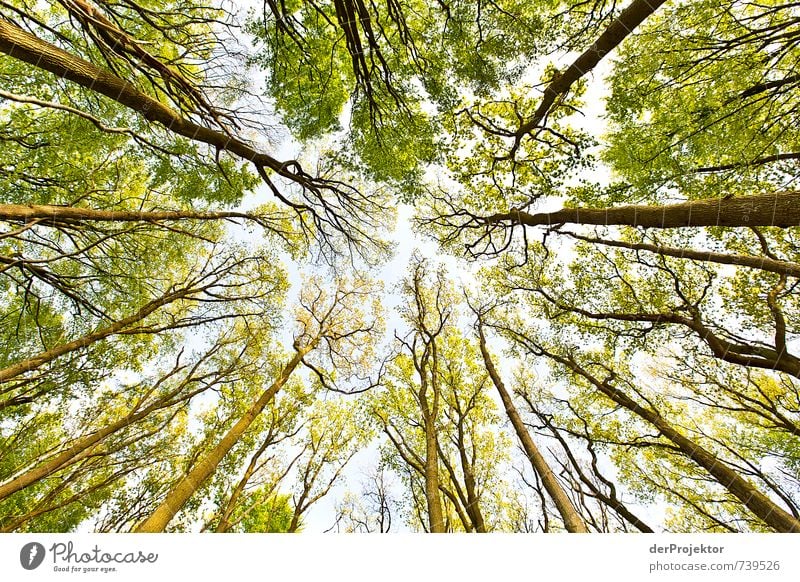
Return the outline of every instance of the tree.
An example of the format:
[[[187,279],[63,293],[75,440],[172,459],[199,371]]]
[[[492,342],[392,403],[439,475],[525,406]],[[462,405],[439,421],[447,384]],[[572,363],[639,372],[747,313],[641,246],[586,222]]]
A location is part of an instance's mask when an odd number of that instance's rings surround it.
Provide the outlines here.
[[[370,288],[366,283],[360,282],[349,288],[343,286],[336,288],[333,294],[326,293],[318,283],[309,284],[303,296],[297,318],[300,328],[293,341],[294,353],[279,370],[274,379],[263,391],[241,417],[237,419],[222,437],[187,473],[172,489],[156,510],[134,529],[140,533],[162,531],[188,500],[213,473],[233,446],[237,443],[308,355],[323,343],[331,361],[347,361],[357,352],[363,353],[363,342],[369,339],[375,324],[360,317],[362,313],[354,303],[363,301],[369,296]],[[312,367],[317,373],[321,374],[319,367]],[[297,519],[293,519],[292,524],[296,526]]]
[[[290,503],[293,512],[286,532],[296,532],[301,528],[303,515],[307,513],[311,506],[326,496],[341,478],[343,470],[352,458],[369,439],[371,435],[364,429],[363,414],[350,401],[317,402],[313,410],[309,411],[309,421],[302,443],[302,449],[295,467],[297,475]]]
[[[587,389],[595,391],[657,429],[658,433],[670,441],[675,450],[707,471],[724,488],[742,504],[777,531],[796,531],[798,527],[796,518],[747,480],[718,454],[681,432],[665,415],[668,409],[665,402],[660,402],[637,387],[634,373],[626,369],[628,365],[618,364],[617,353],[625,353],[625,344],[632,344],[629,350],[637,343],[638,334],[632,332],[630,341],[624,333],[609,330],[606,352],[581,354],[557,339],[549,339],[546,346],[541,334],[531,330],[524,331],[525,327],[516,322],[511,325],[501,323],[500,328],[527,353],[544,358],[563,368],[576,386],[584,385]],[[544,313],[554,316],[546,307]]]
[[[0,494],[13,516],[43,493],[33,517],[82,502],[80,490],[95,498],[87,507],[99,507],[136,468],[145,465],[148,453],[155,459],[175,454],[165,435],[172,434],[176,444],[187,435],[180,424],[187,403],[197,395],[236,379],[250,364],[242,352],[243,326],[258,325],[264,334],[272,330],[284,283],[282,272],[262,259],[234,253],[214,255],[214,248],[197,264],[175,262],[175,271],[153,278],[124,304],[111,306],[116,311],[132,306],[134,313],[91,331],[92,317],[80,322],[64,318],[58,334],[38,335],[45,351],[24,357],[29,345],[22,344],[18,353],[4,353],[7,364],[3,369],[3,409],[7,420],[20,420],[21,426],[3,437],[10,447],[27,429],[44,431],[46,440],[34,439],[35,446],[9,457],[2,474]],[[175,343],[185,342],[186,331],[204,330],[208,348],[187,364]],[[165,369],[160,361],[148,358],[149,350],[158,350],[162,358],[175,351],[175,366]],[[43,322],[35,311],[20,310],[17,317],[41,329]],[[13,529],[25,523],[15,516],[7,527]],[[53,408],[63,410],[55,426]],[[5,333],[15,332],[6,325]],[[69,332],[79,337],[70,340]],[[122,248],[117,257],[125,257]]]
[[[608,100],[613,130],[605,157],[638,196],[649,190],[652,197],[675,185],[693,198],[776,191],[783,188],[796,170],[796,128],[791,120],[796,104],[796,48],[790,40],[797,31],[792,4],[778,1],[761,5],[737,1],[720,3],[703,2],[690,9],[670,4],[643,25],[635,42],[622,49],[610,83],[612,92]]]
[[[421,427],[424,438],[424,453],[415,463],[409,462],[423,477],[429,532],[442,533],[446,530],[440,492],[438,428],[442,397],[439,373],[439,339],[451,315],[448,298],[443,295],[445,291],[442,272],[437,273],[438,284],[432,293],[425,288],[426,271],[423,261],[418,261],[412,265],[410,277],[404,284],[406,294],[414,302],[406,314],[412,329],[410,338],[400,340],[402,347],[410,355],[399,364],[405,369],[402,373],[411,384],[411,393],[421,416]],[[389,420],[379,413],[379,419],[387,435],[398,450],[404,450],[400,440],[393,438]]]
[[[231,354],[220,358],[220,352],[230,350],[231,338],[223,338],[191,364],[183,364],[179,355],[174,366],[152,380],[121,386],[119,393],[112,392],[101,400],[100,410],[95,410],[92,419],[97,425],[82,436],[62,442],[48,451],[41,451],[34,461],[35,466],[16,470],[12,477],[0,485],[0,500],[5,498],[91,456],[97,456],[110,438],[149,417],[154,416],[161,411],[179,408],[199,394],[229,380],[243,368],[242,354]],[[209,364],[220,367],[215,370],[206,369]],[[175,414],[174,409],[168,418]]]
[[[562,468],[569,476],[568,481],[572,489],[576,491],[579,499],[578,505],[585,520],[598,531],[613,531],[609,511],[616,516],[622,531],[629,531],[627,527],[628,523],[643,533],[653,533],[653,529],[629,508],[620,497],[617,486],[614,482],[604,475],[600,467],[600,459],[594,439],[586,431],[582,432],[556,427],[551,414],[545,413],[533,402],[530,395],[526,395],[525,400],[530,410],[549,431],[562,447],[567,460],[558,460]],[[576,452],[578,448],[571,437],[575,437],[585,440],[589,460],[583,462]],[[573,408],[569,409],[586,430],[587,423]],[[590,500],[595,500],[599,518],[596,518],[590,506]],[[567,408],[571,404],[566,402]]]
[[[572,533],[588,533],[586,526],[564,491],[547,462],[531,438],[493,362],[487,347],[484,331],[483,316],[481,310],[476,310],[478,335],[481,354],[487,371],[500,396],[510,421],[535,472],[558,509],[567,530]]]
[[[411,303],[402,309],[410,331],[404,336],[396,335],[400,350],[388,372],[385,392],[376,397],[372,410],[379,426],[388,439],[384,447],[384,456],[395,470],[407,470],[406,486],[413,491],[420,490],[424,504],[415,508],[415,514],[424,517],[423,528],[432,533],[460,529],[477,532],[491,531],[497,525],[499,512],[491,491],[499,489],[498,471],[506,457],[507,440],[493,429],[497,421],[494,404],[487,395],[487,375],[477,359],[477,347],[459,331],[458,298],[441,269],[431,272],[427,262],[418,258],[412,259],[409,274],[402,285],[404,293]]]
[[[0,503],[3,526],[6,531],[18,530],[23,527],[42,532],[53,526],[61,531],[72,527],[108,502],[133,475],[169,463],[171,457],[179,454],[179,444],[188,438],[185,421],[189,401],[199,395],[218,388],[240,372],[241,359],[230,353],[230,337],[224,338],[188,363],[179,354],[173,366],[131,383],[120,378],[107,382],[102,392],[94,395],[91,402],[84,402],[84,410],[71,421],[77,426],[71,432],[65,425],[58,429],[53,424],[53,412],[44,412],[30,418],[12,437],[5,440],[3,475],[8,477],[2,485],[4,499]],[[20,447],[20,439],[30,440],[30,448]],[[79,516],[76,523],[70,515]]]
[[[188,0],[6,0],[0,8],[0,371],[0,529],[4,531],[301,531],[312,506],[343,482],[356,450],[379,451],[380,465],[359,497],[351,490],[338,505],[337,529],[386,532],[404,519],[410,528],[432,531],[678,531],[797,531],[800,526],[798,296],[798,32],[797,6],[784,0],[700,0],[690,5],[656,0],[449,1],[265,0],[243,18],[219,4]],[[392,300],[401,319],[391,349],[380,350],[382,290],[356,273],[387,259],[395,206],[413,205],[412,223],[454,257],[449,273],[417,254]],[[293,272],[335,270],[336,279],[311,278],[300,293],[296,331],[284,330]],[[476,274],[466,306],[455,272]],[[640,511],[642,502],[666,507],[662,521]]]
[[[392,526],[392,513],[396,502],[392,493],[392,487],[393,483],[385,465],[379,465],[365,474],[367,480],[362,482],[362,487],[360,495],[347,492],[337,506],[336,516],[334,524],[328,531],[351,533],[390,533]]]
[[[248,460],[241,477],[229,485],[228,471],[215,472],[214,478],[221,477],[223,491],[217,494],[218,509],[204,527],[218,533],[236,531],[240,527],[247,531],[288,531],[291,521],[292,511],[288,496],[278,494],[278,487],[301,455],[296,455],[287,463],[280,462],[281,452],[274,449],[295,436],[302,429],[303,413],[309,397],[302,388],[289,386],[280,398],[273,398],[268,407],[268,411],[261,415],[267,426],[256,435],[255,442],[261,442]],[[271,509],[265,514],[263,510],[265,505]]]
[[[226,180],[225,163],[220,161],[221,151],[249,164],[281,205],[290,212],[300,230],[322,242],[321,250],[332,253],[347,250],[369,256],[371,250],[382,248],[382,243],[372,235],[371,212],[385,210],[378,196],[365,196],[351,181],[346,182],[323,170],[316,176],[308,173],[297,160],[279,161],[239,135],[244,125],[255,127],[247,114],[215,104],[212,93],[224,102],[247,90],[235,87],[229,78],[223,80],[228,86],[215,85],[215,68],[230,69],[240,61],[224,45],[234,40],[232,15],[199,4],[189,3],[172,12],[167,5],[154,18],[150,10],[133,1],[123,8],[77,0],[63,1],[50,13],[25,5],[7,7],[8,18],[0,20],[0,51],[15,59],[78,85],[85,90],[78,93],[84,101],[98,95],[104,114],[117,103],[140,115],[150,125],[156,123],[178,139],[174,146],[131,129],[115,127],[91,111],[91,105],[65,106],[52,99],[44,100],[8,92],[3,97],[63,112],[89,120],[96,130],[130,138],[138,145],[154,150],[160,155],[179,157],[188,150],[214,160]],[[299,186],[298,195],[284,193],[274,177]],[[163,54],[149,52],[141,42],[160,42]],[[196,66],[197,59],[209,61],[203,69]],[[70,16],[60,23],[59,16]],[[335,240],[341,237],[344,248]],[[248,183],[254,184],[248,171]]]

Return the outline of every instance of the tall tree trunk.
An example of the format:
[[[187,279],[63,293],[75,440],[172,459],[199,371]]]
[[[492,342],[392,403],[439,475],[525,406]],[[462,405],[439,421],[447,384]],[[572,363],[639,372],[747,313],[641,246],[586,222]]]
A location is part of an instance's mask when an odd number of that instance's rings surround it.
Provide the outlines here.
[[[287,528],[286,533],[297,533],[301,525],[300,520],[302,516],[302,506],[305,502],[307,492],[308,491],[304,490],[301,495],[298,501],[295,505],[293,510],[291,519],[288,527]]]
[[[38,368],[64,355],[81,349],[111,336],[119,333],[140,322],[160,308],[171,303],[188,296],[201,289],[184,288],[166,294],[149,302],[133,315],[119,320],[108,326],[95,331],[75,340],[59,345],[0,370],[0,383],[6,382],[20,375]]]
[[[71,54],[4,20],[0,20],[0,51],[19,60],[95,91],[141,114],[149,121],[158,122],[170,131],[191,140],[208,144],[218,149],[227,151],[262,168],[266,167],[295,182],[302,177],[292,171],[291,164],[285,164],[268,155],[258,151],[243,141],[224,132],[205,127],[189,120],[159,101],[138,90],[134,85],[120,78],[109,71],[81,58]]]
[[[425,492],[429,522],[429,532],[434,533],[444,533],[445,529],[443,508],[439,491],[440,487],[438,447],[438,437],[436,425],[439,410],[438,359],[435,338],[431,338],[428,348],[431,352],[422,359],[426,362],[418,369],[421,384],[418,397],[424,425],[426,452],[424,466]],[[428,403],[429,386],[433,392],[432,405]],[[430,384],[427,376],[428,372],[428,362],[430,362]]]
[[[12,222],[28,222],[39,219],[45,226],[49,223],[104,222],[152,222],[182,220],[216,220],[230,218],[257,220],[258,216],[250,213],[222,211],[218,212],[176,211],[119,211],[99,210],[88,208],[52,205],[0,204],[0,220]]]
[[[66,449],[45,462],[15,477],[0,485],[0,500],[36,483],[62,469],[82,460],[93,453],[94,446],[113,434],[125,428],[146,417],[154,411],[172,406],[185,399],[172,402],[173,393],[166,398],[158,401],[137,412],[132,413],[117,421],[93,433],[77,439]]]
[[[592,457],[592,468],[596,477],[610,489],[608,494],[601,490],[596,483],[585,474],[566,441],[557,428],[535,409],[532,402],[526,399],[531,409],[536,413],[540,420],[545,421],[552,434],[561,444],[571,464],[577,473],[580,480],[589,488],[592,497],[609,507],[643,533],[654,533],[653,529],[645,523],[637,516],[617,497],[616,488],[613,483],[605,478],[599,471],[597,464],[597,457],[587,434],[586,438],[589,443],[589,450]]]
[[[554,78],[546,88],[542,99],[533,116],[521,126],[517,134],[521,136],[533,130],[540,125],[558,97],[566,94],[574,83],[593,70],[600,61],[615,48],[667,0],[633,0],[609,25],[590,47],[583,53],[564,71],[556,74]]]
[[[425,480],[426,475],[424,459],[416,455],[411,451],[407,449],[400,439],[396,438],[391,431],[388,424],[384,424],[384,432],[387,436],[407,466],[421,476]],[[439,491],[450,500],[466,532],[471,530],[472,526],[472,522],[468,515],[464,512],[459,496],[441,483],[439,479]],[[440,456],[443,462],[445,462],[444,456]],[[437,453],[438,451],[438,442],[437,444]]]
[[[425,487],[425,494],[427,503],[429,522],[429,532],[434,533],[445,533],[442,503],[439,491],[439,482],[437,436],[434,417],[429,414],[424,417],[426,452],[424,469]]]
[[[721,485],[762,521],[779,532],[800,533],[800,521],[782,508],[742,477],[716,456],[696,442],[682,434],[657,412],[640,405],[608,381],[602,382],[581,367],[572,359],[545,351],[539,346],[538,351],[583,377],[614,402],[632,412],[656,428],[661,434],[672,442],[687,457],[706,470]]]
[[[717,226],[736,227],[770,226],[787,227],[800,225],[800,191],[787,191],[763,195],[698,200],[668,205],[633,205],[603,208],[565,208],[554,212],[530,214],[526,212],[514,210],[489,216],[479,220],[487,225],[498,224],[537,226],[550,226],[562,224],[601,225],[624,225],[651,228],[671,228]]]
[[[469,533],[477,530],[475,523],[475,517],[471,512],[469,508],[470,504],[468,496],[464,491],[459,481],[459,476],[456,472],[454,467],[441,447],[441,442],[437,442],[438,457],[450,477],[450,482],[452,489],[446,486],[440,481],[440,490],[445,497],[450,500],[457,515],[464,528],[465,532]]]
[[[547,462],[536,446],[526,428],[499,374],[494,366],[487,348],[482,323],[479,316],[478,322],[479,342],[486,369],[500,396],[507,414],[532,466],[533,470],[538,474],[546,491],[553,501],[564,522],[567,531],[571,533],[588,533],[588,529]]]
[[[163,531],[175,515],[214,472],[227,453],[239,440],[257,417],[286,382],[306,354],[314,348],[320,338],[316,338],[305,347],[299,349],[282,370],[279,376],[275,381],[234,425],[219,442],[169,493],[163,502],[141,523],[133,530],[138,533],[157,533]]]

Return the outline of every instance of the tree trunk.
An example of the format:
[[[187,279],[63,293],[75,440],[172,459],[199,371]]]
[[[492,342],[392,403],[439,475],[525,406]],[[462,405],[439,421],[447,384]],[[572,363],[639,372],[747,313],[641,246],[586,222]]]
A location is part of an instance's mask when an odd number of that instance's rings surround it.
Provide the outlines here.
[[[487,224],[520,224],[528,226],[550,226],[562,224],[601,225],[623,225],[654,228],[711,227],[715,226],[736,227],[770,226],[787,227],[800,225],[800,191],[787,191],[763,195],[699,200],[667,205],[633,205],[604,208],[565,208],[554,212],[530,214],[526,212],[514,210],[489,216],[481,220]]]
[[[429,532],[434,533],[445,533],[443,509],[439,492],[440,487],[439,478],[438,436],[436,428],[436,420],[438,416],[439,396],[437,361],[438,356],[434,337],[429,344],[432,359],[430,373],[430,381],[433,394],[433,402],[431,407],[428,402],[428,392],[429,384],[427,376],[428,370],[427,357],[423,359],[427,362],[418,369],[420,377],[419,403],[423,418],[425,437],[426,452],[424,466],[425,493],[427,505],[429,522]]]
[[[40,367],[64,355],[78,350],[123,331],[135,324],[140,322],[159,308],[185,297],[197,290],[184,288],[164,295],[148,303],[133,315],[122,319],[108,326],[65,344],[61,344],[46,351],[0,370],[0,383],[6,382],[20,375]]]
[[[235,424],[220,441],[215,448],[204,457],[169,493],[165,499],[154,512],[133,530],[138,533],[154,533],[163,532],[176,513],[181,509],[190,498],[215,471],[225,456],[238,441],[261,412],[285,383],[299,364],[304,356],[314,348],[319,339],[317,338],[307,346],[298,350],[290,361],[285,366],[276,380]]]
[[[584,236],[573,233],[568,233],[571,237],[594,244],[633,250],[642,250],[662,255],[685,259],[722,264],[742,266],[767,271],[794,277],[800,277],[800,264],[783,260],[774,259],[764,256],[757,256],[717,252],[678,247],[672,247],[647,243],[637,243],[615,240],[603,239]]]
[[[779,532],[790,533],[800,533],[800,521],[779,506],[712,453],[682,434],[657,412],[641,406],[621,391],[611,385],[609,381],[601,382],[571,359],[547,352],[539,348],[543,354],[585,378],[601,392],[614,402],[632,412],[659,430],[661,434],[675,444],[682,453],[707,471],[721,485],[762,521]]]
[[[477,533],[487,533],[485,522],[480,506],[480,501],[477,494],[475,481],[471,466],[462,464],[462,469],[464,472],[465,487],[467,495],[467,505],[465,509],[469,515]]]
[[[564,71],[556,75],[549,85],[545,89],[543,97],[532,118],[522,125],[517,133],[519,137],[539,126],[558,97],[567,93],[573,84],[588,73],[609,53],[615,48],[647,18],[661,6],[666,0],[633,0],[609,25],[591,46],[583,53]]]
[[[800,378],[800,358],[788,353],[785,345],[770,347],[762,343],[745,344],[729,341],[720,334],[715,333],[709,326],[704,323],[698,310],[688,305],[690,316],[681,315],[678,311],[662,313],[594,313],[578,307],[568,306],[554,299],[542,289],[538,287],[537,292],[554,305],[562,309],[596,320],[605,320],[609,319],[634,322],[649,322],[655,324],[664,324],[669,323],[685,326],[695,332],[702,341],[709,347],[716,358],[731,363],[748,367],[755,367],[778,371]]]
[[[194,123],[164,104],[140,91],[132,84],[118,77],[109,71],[81,58],[71,54],[4,20],[0,20],[0,52],[78,84],[103,95],[141,114],[149,121],[158,122],[170,131],[191,140],[208,144],[220,150],[228,151],[245,160],[253,163],[260,167],[267,167],[292,180],[298,179],[284,164],[268,155],[259,152],[246,143],[223,132]]]
[[[564,522],[567,531],[571,533],[588,533],[588,529],[545,459],[536,446],[529,434],[502,380],[494,366],[487,348],[482,325],[479,317],[478,327],[480,348],[487,371],[499,393],[507,414],[518,437],[528,457],[533,469],[539,476],[545,489],[553,501]]]
[[[439,489],[438,456],[436,431],[433,417],[427,416],[424,423],[425,427],[426,453],[424,470],[425,482],[425,492],[429,517],[429,527],[431,533],[444,533],[445,531],[443,512]]]
[[[109,436],[127,427],[144,418],[154,411],[171,406],[182,400],[170,402],[174,394],[170,394],[167,399],[162,399],[139,411],[131,414],[91,434],[77,439],[65,450],[46,462],[23,473],[0,485],[0,501],[5,498],[53,474],[58,471],[83,459],[92,453],[96,444],[101,442]]]
[[[459,409],[459,418],[457,424],[457,439],[459,455],[464,481],[466,493],[466,502],[465,509],[468,514],[476,532],[479,533],[486,533],[486,524],[480,506],[480,500],[477,491],[476,483],[473,468],[473,464],[467,455],[463,424],[464,424],[464,417]],[[453,478],[455,481],[455,474]]]
[[[45,205],[0,204],[0,220],[12,222],[28,222],[39,219],[45,226],[50,221],[58,223],[92,222],[96,221],[115,222],[151,222],[181,220],[185,219],[198,220],[214,220],[230,218],[255,219],[255,215],[242,212],[207,212],[185,211],[117,211],[99,210],[67,206]]]
[[[302,506],[305,502],[307,494],[307,490],[304,490],[301,495],[298,501],[295,505],[290,523],[287,529],[287,533],[296,533],[300,526],[300,520],[302,516]]]
[[[617,497],[615,485],[600,474],[597,464],[597,457],[593,450],[588,433],[585,437],[589,443],[589,450],[592,457],[592,468],[597,478],[609,487],[609,494],[604,493],[584,472],[572,452],[569,445],[553,424],[545,419],[534,407],[532,403],[528,401],[529,405],[541,420],[545,421],[552,434],[561,444],[571,464],[577,473],[579,479],[591,490],[591,496],[609,507],[643,533],[654,533],[653,529],[645,523],[637,516]]]

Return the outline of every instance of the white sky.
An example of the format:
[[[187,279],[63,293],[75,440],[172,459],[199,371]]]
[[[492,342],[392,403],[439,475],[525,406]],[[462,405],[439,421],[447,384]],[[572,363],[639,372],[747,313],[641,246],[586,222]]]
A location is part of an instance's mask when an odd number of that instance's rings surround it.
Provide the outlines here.
[[[385,295],[383,303],[387,310],[386,316],[387,338],[392,338],[395,328],[402,328],[402,323],[395,310],[402,299],[393,292],[407,271],[410,257],[415,251],[437,264],[444,265],[457,285],[470,287],[475,282],[474,274],[481,265],[442,253],[434,242],[414,231],[410,223],[415,209],[407,205],[399,205],[396,225],[390,237],[395,244],[396,251],[392,259],[372,274],[384,283]],[[312,507],[305,519],[305,530],[311,532],[322,532],[333,524],[335,516],[335,506],[347,489],[359,494],[365,471],[377,464],[377,449],[372,445],[353,458],[344,473],[344,478],[327,496]],[[609,69],[609,63],[605,62],[587,77],[589,84],[584,100],[583,117],[575,116],[575,125],[580,129],[591,133],[600,139],[605,127],[604,116],[606,91],[602,80]],[[293,159],[301,156],[300,144],[288,138],[280,143],[275,154],[279,159]],[[286,264],[292,288],[289,304],[299,291],[301,276],[307,267],[298,268],[297,264],[287,259]],[[243,208],[251,207],[272,198],[265,186],[243,201]],[[537,210],[553,210],[561,206],[559,200],[541,201]],[[544,66],[532,66],[527,78],[529,82],[538,78]],[[255,7],[260,10],[261,0],[236,1],[240,7]],[[510,383],[510,373],[516,363],[503,360],[502,369]],[[263,88],[263,76],[255,71],[255,89]],[[565,65],[575,58],[575,54],[563,55],[559,65]],[[393,529],[404,527],[398,516],[394,516]],[[604,176],[593,176],[594,180],[608,177]],[[342,126],[346,128],[347,120],[342,119]]]

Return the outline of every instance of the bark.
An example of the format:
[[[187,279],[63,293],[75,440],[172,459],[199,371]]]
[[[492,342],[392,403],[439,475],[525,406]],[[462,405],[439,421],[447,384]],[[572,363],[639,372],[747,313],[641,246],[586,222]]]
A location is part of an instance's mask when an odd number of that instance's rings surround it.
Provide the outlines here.
[[[427,383],[424,378],[426,372],[424,368],[421,373],[423,377],[422,386],[420,390],[420,404],[423,415],[426,447],[426,453],[424,466],[425,492],[428,510],[430,533],[444,533],[445,529],[442,505],[439,493],[440,488],[438,466],[439,462],[438,451],[438,436],[435,424],[438,413],[438,386],[433,386],[433,410],[427,404]],[[434,370],[431,375],[434,382],[436,371]]]
[[[512,425],[528,457],[533,469],[539,476],[546,491],[553,501],[563,520],[567,531],[571,533],[588,533],[588,529],[545,459],[536,446],[526,428],[499,374],[494,366],[487,348],[482,325],[479,318],[478,328],[480,348],[487,371],[499,394]]]
[[[542,289],[534,290],[558,308],[596,320],[609,320],[661,324],[667,323],[685,326],[695,332],[706,344],[717,359],[739,365],[779,371],[800,378],[800,358],[788,353],[785,346],[773,348],[765,345],[753,345],[729,341],[714,331],[704,323],[696,307],[687,306],[690,316],[685,316],[676,312],[654,313],[632,313],[612,312],[596,313],[577,307],[565,305],[555,299]],[[776,326],[776,337],[780,337],[780,325]]]
[[[71,54],[4,20],[0,20],[0,51],[10,56],[99,93],[139,113],[149,121],[159,123],[171,132],[194,141],[205,143],[218,149],[227,151],[262,168],[270,168],[285,177],[297,181],[298,176],[293,173],[287,165],[255,149],[243,141],[224,132],[205,127],[187,119],[166,105],[140,91],[132,84],[118,77],[109,71]]]
[[[467,499],[468,503],[466,509],[473,523],[477,533],[487,533],[485,521],[480,506],[478,494],[476,494],[475,481],[470,469],[465,475],[465,485],[467,493]]]
[[[557,75],[546,88],[541,101],[532,118],[522,125],[517,133],[518,139],[525,134],[530,132],[540,125],[558,97],[566,94],[574,83],[593,70],[596,65],[638,27],[641,23],[661,6],[667,0],[633,0],[607,28],[587,50],[583,53],[565,70]]]
[[[633,205],[604,208],[565,208],[554,212],[530,214],[523,211],[514,210],[489,216],[483,219],[484,223],[535,226],[550,226],[564,224],[637,226],[647,228],[709,227],[713,226],[740,227],[768,226],[787,227],[800,225],[800,191],[785,191],[764,195],[700,200],[668,205]]]
[[[774,89],[781,88],[800,82],[800,75],[795,74],[782,79],[775,80],[757,84],[741,92],[737,97],[739,99],[745,99]]]
[[[800,160],[800,152],[788,152],[780,154],[770,155],[747,162],[741,162],[714,166],[698,167],[693,170],[694,173],[715,173],[740,168],[746,168],[769,164],[773,162],[791,160]]]
[[[463,478],[463,489],[459,482],[459,477],[454,467],[440,446],[438,450],[441,460],[450,477],[453,486],[466,514],[469,518],[469,523],[464,523],[467,532],[487,533],[485,520],[482,513],[480,496],[474,470],[475,459],[477,458],[476,444],[474,440],[468,445],[465,432],[465,425],[467,417],[473,406],[471,402],[464,408],[459,400],[457,392],[452,406],[455,413],[455,417],[448,415],[449,422],[456,427],[456,437],[454,443],[458,452],[458,458]],[[471,448],[471,456],[467,450]],[[457,390],[454,386],[452,390]]]
[[[300,505],[296,505],[292,515],[292,518],[286,533],[296,533],[300,526],[300,521],[302,514],[299,509]],[[301,504],[306,500],[302,496],[299,502]]]
[[[66,354],[79,350],[99,341],[124,331],[133,325],[142,321],[149,315],[166,305],[190,295],[197,290],[184,288],[164,295],[148,303],[133,315],[122,319],[110,325],[72,341],[57,346],[39,354],[26,359],[16,364],[0,370],[0,383],[6,382],[29,371],[34,370]]]
[[[459,453],[467,499],[465,509],[469,516],[477,533],[487,533],[485,522],[480,506],[480,501],[476,485],[473,468],[473,464],[468,458],[466,452],[466,445],[463,432],[463,419],[460,419],[458,430]]]
[[[666,256],[721,264],[738,265],[795,277],[800,277],[800,264],[788,261],[761,256],[755,256],[705,251],[645,243],[636,243],[581,236],[573,233],[568,233],[571,237],[595,244],[632,250],[642,250]]]
[[[416,396],[422,416],[426,450],[424,462],[424,481],[429,523],[429,532],[434,533],[442,533],[446,531],[442,502],[439,492],[441,486],[439,474],[438,435],[436,424],[439,415],[440,391],[439,376],[439,357],[437,345],[437,338],[444,328],[449,315],[447,311],[439,302],[441,287],[437,289],[433,307],[438,318],[436,330],[429,329],[425,316],[428,309],[425,304],[422,279],[424,272],[423,263],[417,263],[410,287],[416,308],[415,322],[416,332],[422,340],[423,346],[422,354],[418,356],[416,352],[416,341],[409,347],[416,371],[420,379],[420,387]]]
[[[537,346],[538,351],[588,380],[592,385],[614,402],[638,416],[653,426],[666,438],[670,441],[687,457],[707,471],[721,485],[762,521],[779,532],[790,533],[800,533],[800,521],[770,499],[711,452],[681,433],[656,411],[640,405],[623,392],[612,385],[610,380],[600,381],[580,366],[571,358],[563,357],[546,351]]]
[[[46,224],[51,221],[55,223],[96,222],[151,222],[181,220],[187,219],[194,220],[214,220],[234,218],[257,220],[257,216],[250,213],[225,211],[221,212],[173,211],[116,211],[100,210],[67,206],[47,205],[36,205],[0,204],[0,220],[25,223],[36,220]]]
[[[49,460],[27,471],[0,485],[0,501],[25,488],[36,483],[62,469],[78,462],[92,454],[94,450],[94,446],[112,435],[144,418],[154,411],[169,407],[186,399],[182,398],[177,401],[172,401],[173,393],[167,399],[162,399],[137,412],[129,414],[123,418],[91,434],[77,439],[66,449]]]
[[[437,447],[439,458],[448,474],[454,491],[451,491],[440,483],[440,489],[453,504],[453,506],[464,528],[465,532],[470,533],[476,530],[474,517],[469,511],[469,502],[459,481],[454,467],[442,449],[440,443],[437,443]]]
[[[118,77],[111,72],[41,39],[9,22],[0,20],[0,52],[82,86],[89,90],[107,97],[143,116],[146,120],[161,125],[169,132],[215,149],[217,153],[224,151],[253,164],[257,173],[275,197],[297,215],[301,228],[325,245],[331,252],[338,252],[335,244],[328,238],[335,233],[342,234],[353,247],[382,245],[371,236],[377,221],[370,220],[371,213],[384,209],[376,198],[365,195],[352,186],[339,180],[307,173],[297,160],[280,161],[226,130],[202,125],[185,117],[179,112],[138,89],[134,84]],[[301,187],[294,200],[283,194],[274,180],[271,172]],[[152,147],[159,148],[137,136],[132,136],[139,141],[143,141]],[[91,118],[92,122],[99,127],[98,120]]]
[[[403,440],[399,433],[395,436],[389,428],[390,426],[384,419],[384,432],[387,436],[407,466],[421,476],[424,481],[425,475],[425,465],[424,460],[413,452]],[[466,532],[472,531],[472,522],[464,511],[458,495],[454,493],[440,482],[439,489],[442,494],[450,500]],[[421,524],[425,521],[420,517]],[[417,511],[418,517],[420,514],[419,509]],[[397,430],[392,424],[392,429]]]
[[[608,494],[604,493],[584,472],[571,450],[569,445],[556,427],[535,409],[532,402],[528,401],[529,406],[548,427],[555,438],[559,441],[581,482],[589,488],[591,496],[607,506],[643,533],[654,533],[653,529],[645,523],[637,516],[617,497],[616,488],[613,483],[607,479],[601,474],[597,465],[597,456],[593,448],[589,435],[582,435],[587,439],[588,449],[592,458],[591,466],[597,479],[607,486],[609,490]]]
[[[270,387],[265,390],[259,398],[225,435],[214,448],[199,462],[189,472],[168,494],[164,501],[141,523],[133,530],[138,533],[158,533],[163,531],[175,515],[214,472],[225,456],[238,441],[286,382],[305,356],[315,347],[320,338],[316,338],[305,347],[298,349],[295,354],[282,370],[279,376]]]
[[[429,515],[429,525],[431,533],[445,533],[443,513],[439,491],[438,458],[435,429],[431,428],[433,423],[426,420],[425,422],[426,438],[425,483],[425,489]]]
[[[99,10],[82,0],[61,0],[61,2],[95,42],[95,46],[101,51],[107,60],[111,53],[116,53],[144,74],[155,84],[154,79],[150,76],[149,70],[155,73],[164,80],[163,88],[175,101],[188,101],[197,108],[200,113],[210,115],[220,126],[222,114],[209,104],[202,90],[185,78],[178,70],[163,63],[143,48],[144,43],[139,43],[118,27]]]

